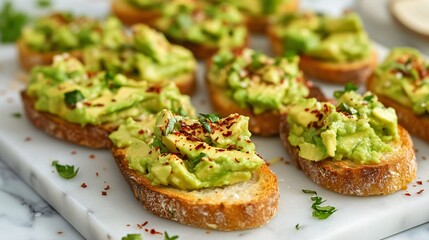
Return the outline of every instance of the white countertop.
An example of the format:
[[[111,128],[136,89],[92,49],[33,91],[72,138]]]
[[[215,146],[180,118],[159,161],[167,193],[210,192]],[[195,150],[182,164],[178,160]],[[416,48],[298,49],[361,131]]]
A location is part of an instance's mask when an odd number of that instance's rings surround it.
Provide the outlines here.
[[[84,239],[81,235],[46,202],[30,188],[7,166],[4,163],[3,159],[0,159],[0,230],[1,234],[0,239]],[[354,7],[355,2],[350,0],[340,2],[332,0],[307,0],[302,2],[302,8],[325,9],[339,13],[342,9]],[[418,240],[429,239],[429,223],[427,223],[387,238],[390,240],[400,240],[405,239]],[[391,37],[396,34],[402,34],[394,25],[390,26],[391,22],[387,21],[388,15],[379,14],[384,16],[382,27],[385,34],[379,34],[373,38],[382,43],[388,43],[389,47],[401,44],[400,38],[396,38],[392,41]],[[365,1],[360,1],[355,5],[365,18],[364,21],[369,28],[370,34],[377,33],[377,24],[373,24],[374,19],[372,19],[371,11],[365,11]],[[429,44],[421,46],[420,40],[415,40],[418,44],[413,45],[413,41],[408,40],[412,37],[407,35],[401,39],[409,39],[402,44],[412,45],[424,50]],[[77,8],[80,6],[73,6],[69,0],[69,7]],[[92,2],[105,3],[104,0],[93,1]],[[0,69],[0,71],[6,71],[11,69]],[[0,0],[0,5],[3,4],[4,0]],[[389,37],[383,39],[383,35]]]

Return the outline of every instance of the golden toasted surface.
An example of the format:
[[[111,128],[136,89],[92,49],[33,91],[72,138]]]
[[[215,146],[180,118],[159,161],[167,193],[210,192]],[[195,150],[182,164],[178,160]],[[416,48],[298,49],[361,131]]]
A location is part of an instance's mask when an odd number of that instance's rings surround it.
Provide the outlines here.
[[[367,85],[367,89],[371,91],[376,94],[379,100],[386,106],[394,108],[398,117],[398,122],[412,134],[428,142],[429,142],[429,116],[426,114],[419,116],[414,113],[411,108],[402,105],[390,98],[381,94],[376,92],[377,79],[374,74],[368,79]]]
[[[405,129],[398,125],[398,130],[400,137],[394,144],[392,152],[386,153],[378,164],[359,164],[349,160],[336,161],[331,158],[316,162],[307,160],[298,156],[299,148],[291,145],[288,140],[289,128],[285,116],[281,123],[281,130],[280,136],[283,144],[297,166],[316,183],[332,191],[347,195],[365,196],[376,195],[385,195],[390,194],[405,188],[407,184],[415,178],[417,164],[412,141],[408,133]]]
[[[130,186],[137,200],[141,202],[147,210],[161,217],[181,223],[198,227],[226,231],[240,230],[258,227],[268,222],[277,212],[279,197],[277,178],[265,164],[253,173],[252,177],[249,181],[228,186],[189,191],[187,190],[181,190],[169,187],[152,185],[150,180],[140,173],[130,168],[126,159],[126,149],[114,148],[112,151],[116,162],[122,174]]]
[[[117,128],[117,125],[112,124],[108,125],[107,124],[98,126],[90,125],[82,126],[78,124],[68,122],[58,117],[46,112],[39,112],[34,108],[36,99],[30,97],[23,91],[21,95],[26,116],[34,126],[41,129],[45,132],[59,139],[65,140],[79,145],[94,148],[109,148],[112,144],[108,136],[113,131]]]
[[[112,3],[111,8],[113,15],[120,19],[124,24],[129,25],[133,25],[139,23],[143,23],[152,27],[153,27],[157,19],[161,16],[161,12],[157,10],[145,10],[136,8],[129,4],[124,0],[113,0]]]

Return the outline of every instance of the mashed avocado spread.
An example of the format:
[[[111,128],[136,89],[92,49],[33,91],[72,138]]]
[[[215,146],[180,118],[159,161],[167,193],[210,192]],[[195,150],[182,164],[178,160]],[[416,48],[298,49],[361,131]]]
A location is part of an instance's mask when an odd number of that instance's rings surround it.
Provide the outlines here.
[[[212,58],[213,63],[208,73],[208,78],[211,83],[226,90],[226,94],[232,99],[241,107],[251,106],[255,114],[259,114],[267,111],[278,110],[282,112],[291,104],[304,97],[308,96],[309,91],[304,82],[302,74],[298,69],[298,57],[286,58],[271,58],[263,54],[250,49],[246,49],[239,54],[235,54],[229,50],[225,50],[220,52]]]
[[[229,47],[229,48],[241,46],[245,43],[247,35],[247,31],[243,23],[244,19],[240,12],[233,5],[224,4],[194,3],[192,2],[178,2],[167,5],[163,11],[163,15],[158,21],[156,25],[162,31],[169,37],[176,40],[190,42],[215,47]]]
[[[106,21],[102,22],[85,17],[77,17],[69,13],[57,13],[39,19],[31,26],[24,28],[22,34],[22,38],[26,45],[30,47],[32,50],[40,52],[59,51],[68,51],[82,49],[90,46],[99,45],[107,46],[111,48],[116,48],[122,45],[125,40],[121,22],[115,18],[108,18]]]
[[[163,109],[169,109],[175,112],[182,112],[190,115],[194,115],[194,110],[190,103],[189,97],[181,95],[173,83],[161,85],[151,85],[146,82],[129,79],[123,75],[104,72],[93,73],[86,71],[84,67],[78,60],[63,55],[55,56],[54,62],[52,66],[40,66],[32,69],[30,82],[25,92],[30,96],[36,99],[35,105],[35,109],[39,111],[49,112],[69,122],[76,123],[83,125],[90,124],[96,125],[100,124],[109,123],[119,124],[124,119],[129,117],[138,118],[143,115],[153,114]]]
[[[160,10],[166,5],[171,1],[165,0],[123,0],[138,8],[148,10],[154,10],[152,9]]]
[[[289,4],[294,0],[249,0],[245,1],[241,0],[217,0],[218,2],[222,2],[229,3],[235,6],[242,12],[247,15],[258,16],[265,16],[284,13],[285,5]]]
[[[336,62],[348,62],[365,59],[370,56],[371,48],[371,43],[363,27],[363,25],[358,15],[353,13],[348,13],[341,17],[336,18],[318,14],[310,13],[296,13],[283,16],[276,21],[274,32],[283,40],[285,54],[300,54],[327,61]]]
[[[410,48],[393,48],[387,58],[379,66],[375,71],[375,75],[377,83],[375,86],[375,93],[384,95],[401,104],[412,109],[415,114],[420,115],[429,113],[429,64],[418,50]]]
[[[168,110],[163,110],[154,117],[144,119],[138,122],[128,118],[117,130],[109,136],[117,148],[126,148],[126,157],[131,168],[144,174],[151,180],[154,185],[161,185],[190,190],[195,189],[228,185],[249,180],[252,172],[260,167],[265,162],[255,153],[255,147],[250,138],[251,134],[248,130],[249,117],[233,114],[225,118],[220,118],[216,115],[210,114],[202,114],[198,119],[177,115]]]
[[[118,48],[111,48],[104,46],[89,48],[84,51],[84,61],[87,68],[92,71],[98,71],[103,70],[115,73],[122,73],[134,78],[135,77],[152,82],[156,82],[162,80],[175,80],[180,81],[180,76],[192,74],[196,71],[196,62],[191,52],[185,48],[175,45],[169,43],[163,34],[145,25],[139,24],[133,26],[131,34],[123,44]]]
[[[336,160],[348,159],[361,164],[379,163],[383,153],[392,151],[391,143],[399,138],[397,130],[397,117],[393,108],[385,108],[378,100],[376,96],[368,92],[363,95],[357,94],[349,84],[344,91],[337,91],[335,95],[338,101],[337,106],[327,102],[319,102],[315,99],[302,99],[290,109],[287,119],[290,129],[290,134],[288,138],[291,145],[299,147],[299,156],[312,161],[319,161],[328,158],[332,158]]]

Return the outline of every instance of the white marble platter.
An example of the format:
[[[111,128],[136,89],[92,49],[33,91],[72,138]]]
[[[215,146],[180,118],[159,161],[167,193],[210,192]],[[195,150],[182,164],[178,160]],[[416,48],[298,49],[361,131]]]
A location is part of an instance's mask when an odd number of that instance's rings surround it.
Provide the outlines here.
[[[146,211],[135,199],[127,184],[120,174],[108,150],[93,150],[58,141],[34,128],[24,117],[21,103],[18,93],[24,86],[23,76],[19,69],[14,46],[0,46],[0,157],[25,181],[48,202],[87,239],[119,239],[129,233],[141,233],[144,239],[164,239],[162,234],[165,230],[171,235],[179,235],[182,240],[203,239],[314,239],[380,239],[428,221],[429,220],[429,175],[429,145],[413,137],[417,152],[418,170],[418,177],[404,190],[388,196],[376,197],[357,197],[343,196],[323,189],[308,179],[302,172],[292,165],[278,138],[263,138],[253,137],[259,152],[267,160],[280,157],[285,160],[270,165],[278,177],[281,196],[278,214],[267,225],[253,230],[234,232],[209,231],[182,225],[171,221],[159,218]],[[310,195],[302,193],[301,189],[311,189],[327,200],[326,204],[334,206],[339,210],[326,220],[319,220],[312,217]],[[210,112],[211,110],[202,79],[204,71],[202,65],[198,73],[199,82],[198,93],[191,99],[199,112]],[[57,160],[62,164],[70,164],[80,168],[77,178],[66,180],[59,177],[51,165],[52,160]],[[79,7],[86,13],[100,6],[97,13],[107,12],[106,1],[97,1],[74,1],[69,7],[85,4]],[[267,51],[267,41],[261,37],[253,37],[252,47]],[[325,93],[329,94],[340,86],[320,84]],[[386,49],[378,45],[381,58],[386,54]],[[23,117],[17,118],[15,113],[21,113]],[[88,187],[82,188],[84,182]]]

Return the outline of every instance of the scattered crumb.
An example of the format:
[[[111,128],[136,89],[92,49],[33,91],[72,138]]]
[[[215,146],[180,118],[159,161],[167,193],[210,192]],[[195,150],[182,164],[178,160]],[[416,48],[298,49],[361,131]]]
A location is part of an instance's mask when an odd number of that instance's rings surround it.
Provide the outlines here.
[[[130,224],[126,224],[127,228],[128,227],[132,226]]]
[[[419,194],[423,193],[424,189],[422,189],[418,191],[417,194]]]
[[[105,191],[106,189],[106,191],[110,189],[110,186],[108,184],[104,189]]]
[[[96,174],[97,178],[99,175],[99,173],[97,171]]]
[[[425,160],[427,159],[426,156],[422,156],[422,159]]]
[[[269,166],[272,165],[273,165],[279,162],[284,160],[283,157],[275,157],[271,159],[267,161],[267,162]]]
[[[32,138],[31,137],[27,137],[23,140],[27,142],[32,140]]]
[[[96,155],[93,154],[89,155],[90,160],[91,159],[94,159],[96,157],[94,156]]]
[[[210,234],[211,232],[210,231],[206,231],[206,234]]]
[[[62,235],[64,233],[62,231],[58,231],[57,233],[58,235]]]

